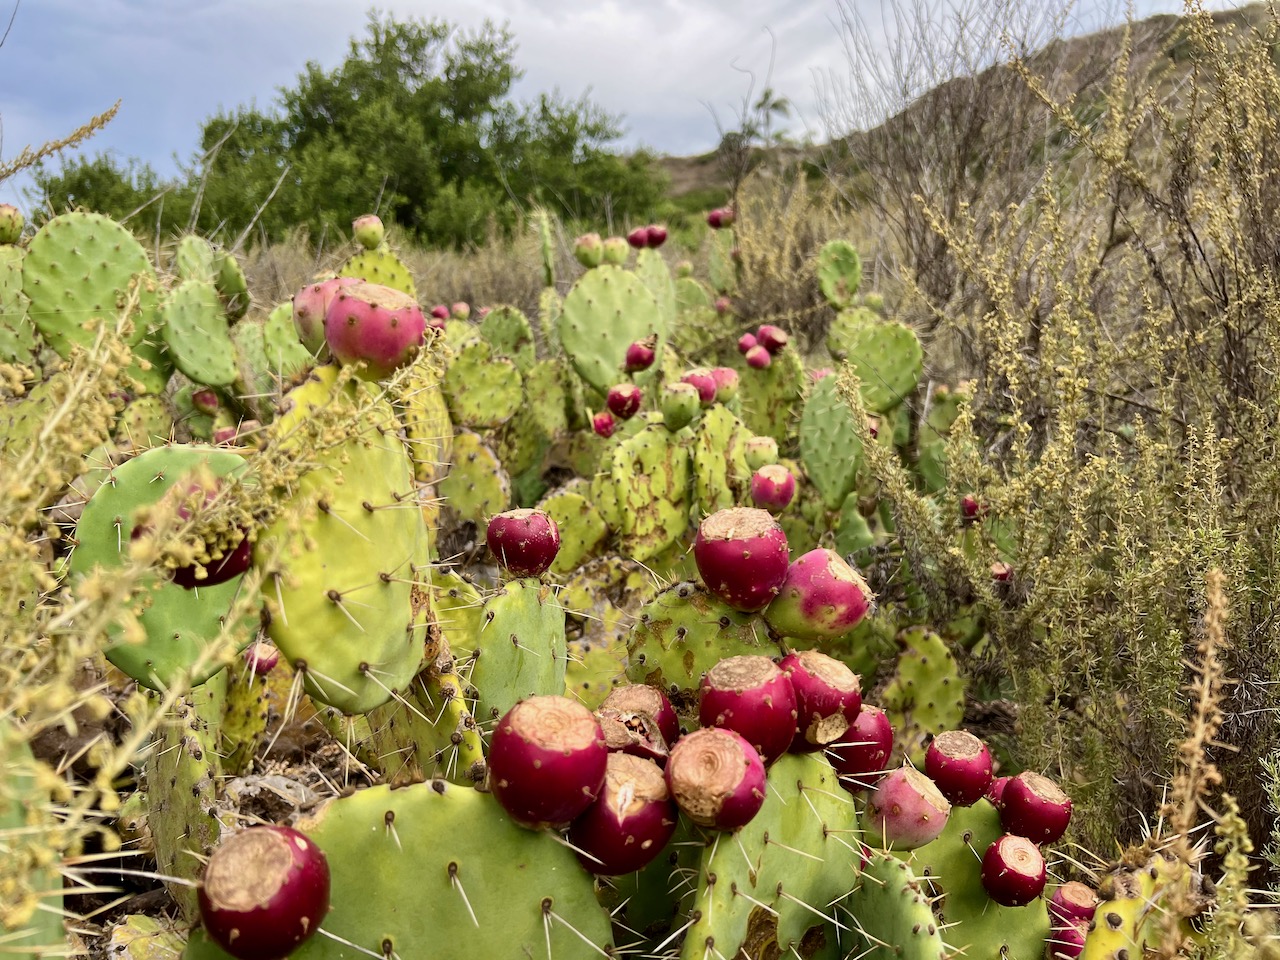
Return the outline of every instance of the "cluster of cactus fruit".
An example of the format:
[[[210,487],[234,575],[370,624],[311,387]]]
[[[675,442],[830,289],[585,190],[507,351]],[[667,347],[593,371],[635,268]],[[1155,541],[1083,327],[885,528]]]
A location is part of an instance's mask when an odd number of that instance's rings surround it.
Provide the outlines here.
[[[0,210],[0,357],[32,385],[7,407],[9,450],[36,437],[65,359],[92,347],[105,330],[132,348],[128,396],[116,396],[116,438],[86,455],[83,476],[50,496],[51,523],[65,548],[49,569],[69,593],[115,576],[133,586],[104,636],[104,656],[128,681],[157,692],[184,689],[145,764],[146,798],[128,822],[145,822],[157,870],[192,931],[187,958],[608,956],[637,946],[652,957],[1014,957],[1124,956],[1149,934],[1140,920],[1086,930],[1093,892],[1067,882],[1047,891],[1043,846],[1062,836],[1071,803],[1053,782],[1032,772],[994,779],[991,752],[962,726],[967,691],[958,659],[983,636],[978,604],[938,630],[915,619],[910,594],[875,597],[857,563],[893,544],[894,518],[878,498],[863,446],[877,443],[897,453],[965,548],[1003,564],[996,519],[948,483],[947,462],[966,393],[934,384],[923,409],[913,403],[924,368],[916,335],[859,292],[861,261],[848,243],[828,243],[814,269],[834,315],[827,350],[857,376],[861,423],[828,370],[811,373],[781,327],[765,322],[744,335],[731,303],[738,277],[730,209],[710,214],[710,285],[666,264],[660,225],[574,244],[583,273],[560,287],[549,255],[537,322],[513,306],[421,308],[414,280],[372,215],[353,222],[357,249],[337,268],[271,308],[251,303],[237,258],[197,237],[183,238],[162,274],[125,227],[89,213],[56,216],[22,242]],[[376,782],[283,823],[237,830],[219,817],[224,779],[251,770],[270,745],[272,692],[300,701]],[[482,539],[491,562],[460,564],[441,545]],[[1116,900],[1142,896],[1115,882]]]

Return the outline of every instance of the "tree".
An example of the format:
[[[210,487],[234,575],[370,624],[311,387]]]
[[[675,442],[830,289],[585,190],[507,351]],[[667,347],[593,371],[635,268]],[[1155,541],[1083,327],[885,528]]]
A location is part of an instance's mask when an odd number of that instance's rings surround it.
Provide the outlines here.
[[[31,220],[37,226],[58,214],[81,206],[123,221],[134,220],[158,225],[163,232],[169,232],[186,223],[191,209],[191,190],[180,180],[162,180],[151,166],[133,158],[120,162],[109,153],[101,153],[91,158],[82,157],[64,159],[56,172],[41,163],[32,169],[33,187],[24,188],[24,198],[32,209]]]

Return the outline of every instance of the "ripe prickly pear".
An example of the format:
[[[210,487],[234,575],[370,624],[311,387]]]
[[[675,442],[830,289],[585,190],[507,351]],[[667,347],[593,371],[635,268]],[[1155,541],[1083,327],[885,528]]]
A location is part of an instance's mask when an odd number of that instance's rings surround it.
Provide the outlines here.
[[[644,339],[631,343],[626,350],[624,370],[628,373],[633,373],[645,370],[652,366],[656,357],[657,336],[653,335]]]
[[[431,309],[429,315],[432,319],[444,322],[450,318],[450,312],[449,307],[443,304],[436,304]]]
[[[588,870],[599,875],[613,876],[636,872],[652,862],[664,849],[674,833],[678,820],[677,808],[671,798],[663,772],[653,761],[622,753],[611,753],[608,758],[604,784],[597,799],[573,822],[568,835],[569,842],[579,851],[579,859]]]
[[[237,960],[276,960],[286,956],[315,933],[329,909],[330,873],[324,854],[305,834],[286,826],[262,825],[240,831],[216,848],[208,860],[198,892],[198,903],[204,929],[211,939]]]
[[[1049,936],[1046,940],[1047,956],[1050,960],[1075,960],[1082,956],[1090,925],[1089,921],[1055,922],[1051,924]]]
[[[757,342],[766,349],[770,355],[775,355],[785,348],[789,340],[789,336],[784,330],[774,325],[766,324],[760,326],[756,333]]]
[[[818,651],[806,650],[791,653],[780,662],[780,668],[787,677],[795,693],[797,713],[797,731],[789,749],[798,752],[819,751],[840,739],[862,708],[861,679],[844,663]]]
[[[729,313],[732,308],[732,302],[727,296],[719,296],[714,302],[714,309],[717,315],[723,316]],[[755,345],[755,337],[749,334],[744,336],[751,336],[752,341],[751,345]],[[741,337],[740,339],[740,350],[741,348]]]
[[[626,237],[627,243],[633,248],[638,249],[642,249],[646,247],[648,243],[648,227],[639,227],[632,230]]]
[[[989,845],[982,859],[981,882],[988,895],[995,902],[1008,907],[1025,906],[1041,895],[1045,887],[1047,875],[1045,861],[1038,847],[1025,837],[1009,834],[1005,834]]]
[[[327,356],[324,328],[325,317],[339,289],[363,282],[357,278],[337,277],[306,286],[292,297],[293,311],[293,321],[301,343],[314,356],[321,358]]]
[[[352,224],[354,238],[359,245],[365,249],[370,250],[378,248],[383,242],[385,238],[385,228],[379,217],[373,214],[368,214],[356,218]]]
[[[578,237],[574,242],[573,252],[575,257],[581,265],[589,269],[601,265],[604,253],[604,242],[598,233],[588,233]]]
[[[796,488],[796,480],[790,470],[780,464],[767,464],[753,473],[750,486],[752,501],[757,507],[764,509],[775,515],[781,513],[794,499]]]
[[[716,386],[715,402],[722,403],[728,403],[737,396],[739,385],[739,376],[736,370],[729,367],[715,367],[710,371]]]
[[[615,688],[601,704],[601,709],[611,709],[626,713],[645,713],[654,719],[662,736],[668,745],[675,742],[680,733],[678,717],[667,695],[655,686],[643,684],[631,684]]]
[[[629,249],[627,239],[622,237],[609,237],[603,241],[603,250],[602,259],[605,264],[620,266],[625,265],[629,256]]]
[[[832,549],[817,548],[800,557],[791,564],[776,598],[765,608],[764,615],[772,628],[782,635],[807,642],[816,642],[834,639],[851,631],[870,610],[872,594],[862,576]]]
[[[471,308],[469,304],[465,302],[460,301],[454,303],[450,308],[450,318],[463,321],[469,320],[471,313]]]
[[[925,772],[954,806],[970,807],[985,795],[992,782],[992,758],[989,748],[973,734],[959,729],[938,733],[926,751]]]
[[[1028,838],[1036,843],[1052,843],[1063,835],[1069,823],[1072,811],[1072,803],[1066,793],[1051,779],[1032,771],[1025,771],[1011,778],[1002,790],[999,807],[1002,827],[1009,833]]]
[[[884,776],[871,792],[867,801],[865,828],[867,842],[898,850],[910,850],[931,842],[941,834],[949,818],[950,804],[928,777],[908,764]]]
[[[1051,896],[1048,905],[1050,916],[1055,923],[1070,923],[1076,921],[1088,922],[1093,919],[1099,900],[1097,893],[1087,885],[1078,881],[1068,881],[1057,887]]]
[[[697,388],[702,406],[709,406],[716,401],[717,385],[714,377],[708,368],[696,368],[684,374],[681,378],[681,382],[688,383]]]
[[[700,522],[694,545],[695,561],[702,579],[710,592],[732,608],[745,612],[754,612],[769,606],[787,577],[789,552],[786,535],[779,523],[766,511],[754,508],[737,507],[720,510]]]
[[[795,735],[797,708],[795,692],[786,674],[769,657],[761,655],[740,655],[721,660],[703,676],[700,689],[699,720],[704,727],[719,727],[735,731],[756,749],[767,766],[787,751]]]
[[[646,246],[652,249],[660,248],[666,241],[668,234],[666,228],[660,225],[648,225],[646,232]]]
[[[592,426],[595,433],[602,438],[607,439],[611,437],[615,431],[616,427],[616,422],[612,413],[607,410],[595,414],[592,419]]]
[[[709,212],[707,216],[707,222],[710,227],[717,230],[729,227],[733,225],[735,217],[732,208],[716,208]]]
[[[775,438],[768,436],[755,436],[746,441],[744,452],[745,461],[749,469],[757,470],[764,466],[777,463],[779,458],[779,448]]]
[[[494,796],[517,824],[534,829],[546,828],[559,829],[569,825],[591,805],[604,784],[608,752],[600,725],[588,707],[562,696],[534,696],[518,702],[499,722],[492,735],[489,758],[489,780]]]
[[[612,753],[619,752],[649,760],[661,766],[665,765],[669,750],[668,742],[659,731],[656,720],[645,712],[623,711],[602,706],[595,711],[595,715],[601,726],[608,750]]]
[[[358,373],[363,379],[378,380],[388,377],[412,359],[421,346],[426,325],[422,310],[415,300],[405,293],[379,284],[360,283],[340,288],[325,317],[325,337],[331,353],[342,364],[364,364]]]
[[[643,392],[633,384],[619,384],[610,388],[606,396],[606,404],[611,414],[622,420],[628,420],[638,412],[643,402]]]
[[[258,676],[267,676],[279,662],[279,649],[272,644],[262,641],[254,641],[245,650],[243,655],[246,663],[254,674]]]
[[[539,510],[522,508],[495,515],[489,522],[486,534],[488,548],[510,574],[516,577],[539,577],[549,568],[560,548],[560,534],[555,520]]]
[[[669,791],[679,808],[696,824],[721,830],[734,830],[750,822],[760,810],[765,798],[766,783],[764,765],[757,751],[740,735],[730,730],[716,727],[705,727],[681,737],[673,747],[665,771]]]
[[[746,364],[754,369],[766,369],[771,365],[772,357],[770,353],[761,345],[756,345],[747,350],[745,354]]]
[[[970,494],[964,494],[960,502],[960,514],[962,524],[966,526],[976,522],[984,517],[986,513],[986,507],[974,496]]]
[[[675,432],[690,424],[698,415],[701,409],[700,393],[696,387],[686,382],[664,384],[661,406],[664,424],[669,431]]]
[[[217,415],[220,405],[218,394],[212,388],[204,388],[191,392],[191,399],[193,407],[199,412],[209,416]]]
[[[1004,789],[1012,779],[1011,775],[994,778],[985,795],[986,799],[999,811],[1002,806]]]
[[[24,225],[24,217],[17,207],[4,202],[0,207],[0,244],[16,244],[21,238]]]
[[[852,793],[874,786],[887,772],[885,768],[893,749],[894,734],[891,723],[883,710],[873,705],[864,703],[859,713],[843,734],[825,752],[845,789]]]
[[[210,553],[209,563],[194,562],[171,571],[170,576],[173,582],[186,589],[214,586],[228,581],[246,572],[251,564],[252,549],[247,530],[240,528],[238,542],[229,550],[212,551],[206,544],[204,550]],[[165,497],[174,503],[177,517],[184,522],[188,520],[217,501],[222,481],[210,475],[198,475],[189,480],[180,482],[166,492]],[[130,538],[136,540],[151,533],[152,525],[144,521],[136,524]]]
[[[748,332],[741,335],[737,342],[738,348],[741,353],[745,355],[752,349],[759,345],[756,336],[752,333]]]

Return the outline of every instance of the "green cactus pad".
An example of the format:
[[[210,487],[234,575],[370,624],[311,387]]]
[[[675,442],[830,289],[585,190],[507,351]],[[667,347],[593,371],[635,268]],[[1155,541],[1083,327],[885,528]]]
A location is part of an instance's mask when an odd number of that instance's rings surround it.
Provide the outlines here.
[[[448,473],[438,484],[439,493],[446,499],[448,505],[465,520],[485,522],[494,515],[507,509],[511,499],[511,482],[495,453],[485,445],[477,434],[464,430],[458,432],[453,441],[452,460]]]
[[[675,288],[677,311],[682,323],[687,315],[695,311],[699,312],[709,309],[713,309],[714,301],[713,295],[702,282],[692,277],[681,277],[675,281]]]
[[[38,331],[28,315],[29,299],[23,291],[22,251],[18,247],[0,246],[0,363],[20,363],[28,366],[33,365],[42,344]]]
[[[854,425],[852,411],[839,395],[835,377],[828,376],[815,383],[804,405],[799,431],[800,451],[809,479],[821,495],[827,509],[838,510],[856,487],[862,460],[862,442]]]
[[[946,960],[954,955],[944,942],[942,929],[931,909],[927,889],[908,864],[894,856],[871,851],[858,882],[841,905],[840,915],[851,929],[853,944],[851,955],[872,960]]]
[[[494,355],[512,359],[522,374],[528,373],[536,361],[533,332],[528,318],[515,306],[500,306],[490,310],[480,323],[480,333],[491,345]]]
[[[555,268],[556,260],[554,232],[549,215],[545,209],[539,208],[534,211],[534,222],[539,242],[539,250],[543,273],[543,282],[545,287],[553,288],[555,284]]]
[[[782,446],[794,435],[808,378],[797,350],[787,348],[777,354],[768,368],[759,370],[747,367],[740,356],[733,362],[740,375],[740,399],[742,411],[741,417],[753,433],[772,437]]]
[[[524,403],[529,408],[540,431],[548,437],[554,437],[568,428],[567,402],[568,398],[565,386],[566,370],[558,360],[545,360],[537,362],[524,376]]]
[[[704,412],[695,429],[691,452],[696,503],[700,517],[744,502],[749,495],[752,472],[746,464],[746,443],[752,435],[742,422],[722,404],[715,404]]]
[[[557,325],[563,306],[563,301],[557,290],[553,287],[546,287],[540,292],[538,307],[538,326],[549,354],[554,356],[560,354],[561,350],[557,330]]]
[[[123,917],[111,927],[105,942],[105,955],[115,960],[179,960],[183,953],[185,942],[183,935],[171,926],[145,914],[134,914]]]
[[[661,319],[658,329],[662,331],[671,331],[676,323],[678,310],[676,286],[665,260],[657,249],[644,248],[638,252],[634,272],[641,280],[653,295],[657,303]]]
[[[611,460],[611,474],[617,497],[619,519],[619,549],[623,554],[641,562],[660,554],[684,534],[689,525],[691,457],[686,447],[673,444],[669,432],[661,425],[650,425],[618,446]]]
[[[538,503],[537,508],[555,520],[560,531],[561,547],[550,568],[552,574],[568,574],[600,550],[609,535],[609,529],[603,517],[589,499],[585,481],[578,480],[570,487],[562,488],[550,494]]]
[[[520,494],[528,490],[521,485],[522,475],[536,482],[540,475],[540,468],[543,458],[551,443],[551,438],[543,432],[537,420],[537,413],[530,404],[523,404],[517,408],[514,416],[497,430],[496,452],[505,468],[514,479],[515,501],[521,503]]]
[[[338,272],[338,276],[359,278],[398,290],[416,299],[416,286],[408,268],[390,248],[386,243],[373,250],[361,250],[344,262]]]
[[[29,242],[23,265],[23,291],[29,299],[28,315],[48,343],[61,357],[68,357],[73,346],[88,346],[94,340],[94,321],[103,320],[113,325],[124,308],[136,298],[137,311],[133,317],[132,344],[143,338],[156,313],[157,298],[154,269],[141,245],[124,227],[103,215],[76,212],[61,215],[46,222]]]
[[[413,489],[412,464],[397,435],[399,428],[389,403],[351,385],[337,386],[335,367],[319,367],[284,399],[287,409],[271,426],[272,441],[311,458],[313,466],[283,497],[278,516],[258,537],[254,563],[264,572],[263,591],[271,636],[285,658],[304,675],[305,688],[312,698],[348,713],[365,712],[387,701],[417,674],[423,654],[423,638],[416,628],[415,590],[418,568],[426,563],[428,537],[423,515],[410,495]]]
[[[163,331],[169,354],[177,368],[197,383],[213,386],[231,386],[238,376],[234,346],[231,340],[225,315],[215,289],[210,283],[198,280],[185,280],[169,294],[162,307]]]
[[[456,632],[451,633],[451,645],[460,662],[471,662],[464,669],[471,685],[480,692],[475,714],[484,722],[502,716],[519,700],[532,695],[560,694],[564,691],[567,654],[564,611],[551,593],[551,588],[534,578],[509,581],[485,602],[477,632],[468,637]]]
[[[452,449],[453,429],[446,402],[440,389],[440,372],[425,353],[420,353],[407,374],[399,401],[400,420],[404,425],[417,480],[425,484],[434,484],[446,474]]]
[[[877,541],[877,537],[866,517],[860,512],[859,495],[855,492],[848,496],[840,510],[835,531],[834,549],[843,556],[858,553],[875,545]]]
[[[719,229],[711,232],[709,236],[708,259],[708,268],[710,284],[718,294],[732,294],[738,283],[737,277],[738,269],[733,256],[733,249],[735,244],[734,231],[730,229]]]
[[[853,245],[843,240],[827,241],[818,253],[817,274],[820,288],[830,305],[839,310],[849,307],[860,286],[862,274],[861,260]]]
[[[697,690],[703,674],[721,660],[731,656],[746,654],[783,655],[758,617],[734,610],[709,594],[700,583],[682,582],[668,587],[642,609],[627,639],[630,657],[627,673],[632,682],[649,683],[664,689]]]
[[[445,322],[444,337],[446,343],[455,353],[468,344],[483,339],[478,325],[469,320],[461,320],[451,318]]]
[[[911,328],[900,322],[889,322],[876,317],[873,321],[856,324],[852,330],[847,343],[846,360],[860,379],[860,392],[867,410],[873,413],[883,413],[894,408],[915,391],[923,371],[923,351],[917,336]]]
[[[187,235],[180,239],[175,252],[173,268],[174,272],[180,280],[198,280],[208,283],[215,282],[217,254],[211,244],[205,238],[195,235]]]
[[[601,396],[621,380],[627,346],[656,332],[660,338],[665,334],[664,315],[657,300],[641,279],[620,267],[605,265],[591,270],[578,280],[565,298],[557,326],[560,343],[580,377]]]
[[[165,444],[172,439],[174,432],[174,420],[163,400],[154,396],[141,396],[129,403],[122,412],[113,433],[115,440],[129,443],[138,448],[149,448]]]
[[[451,361],[443,378],[442,388],[453,422],[460,426],[475,428],[492,428],[500,426],[512,418],[523,402],[522,378],[515,362],[504,357],[495,357],[491,346],[486,340],[475,340],[461,347]]]
[[[264,320],[250,318],[234,326],[230,333],[238,375],[237,386],[240,397],[258,420],[270,421],[275,399],[282,395],[283,385],[314,363],[312,356],[298,340],[292,319],[292,306],[286,303],[276,307]]]
[[[895,731],[895,758],[907,757],[918,765],[923,765],[924,752],[931,736],[944,731],[959,728],[963,721],[965,702],[965,683],[952,653],[938,634],[923,627],[911,627],[900,632],[897,639],[901,650],[894,674],[879,695],[878,701],[889,716]]]
[[[189,590],[175,583],[161,571],[142,575],[135,596],[143,637],[134,638],[120,621],[108,628],[112,641],[105,652],[109,661],[146,687],[166,690],[190,671],[190,682],[199,685],[224,667],[227,660],[210,658],[208,648],[219,641],[225,628],[230,643],[227,655],[247,644],[253,637],[252,623],[223,624],[240,588],[241,576],[215,586]],[[158,503],[167,490],[193,470],[204,467],[217,476],[228,477],[243,470],[246,462],[236,454],[207,447],[174,445],[154,448],[112,469],[85,506],[76,530],[77,545],[70,559],[71,574],[85,577],[99,567],[104,574],[127,564],[131,536],[139,509]]]
[[[680,954],[682,960],[699,960],[713,947],[724,956],[810,956],[813,942],[802,948],[807,932],[831,927],[827,934],[834,934],[835,909],[831,906],[856,884],[861,853],[858,838],[858,822],[852,798],[840,788],[833,770],[823,757],[814,754],[781,756],[770,768],[764,804],[752,821],[732,834],[712,838],[698,865],[698,891],[693,903],[692,921]]]
[[[840,310],[829,326],[826,341],[826,347],[834,360],[843,361],[851,357],[851,353],[859,333],[864,327],[876,325],[883,322],[879,315],[864,306],[848,306]]]
[[[224,306],[227,317],[233,322],[240,319],[248,312],[250,301],[247,280],[242,267],[236,257],[230,252],[222,251],[216,255],[213,281]]]
[[[565,695],[578,700],[594,711],[616,686],[626,683],[627,648],[624,639],[617,630],[618,624],[613,624],[615,631],[612,637],[599,640],[576,640],[569,645],[568,662],[565,678]]]

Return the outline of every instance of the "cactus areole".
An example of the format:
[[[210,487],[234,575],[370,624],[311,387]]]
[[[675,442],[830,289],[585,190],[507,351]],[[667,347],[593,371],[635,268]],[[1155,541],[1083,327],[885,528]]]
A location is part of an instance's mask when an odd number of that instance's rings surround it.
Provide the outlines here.
[[[743,738],[732,730],[706,726],[679,739],[672,750],[665,772],[669,789],[678,806],[696,824],[722,830],[734,830],[750,822],[760,810],[765,798],[766,783],[764,765],[757,751]]]
[[[870,609],[872,594],[862,577],[834,550],[818,548],[805,554],[792,563],[776,597],[765,610],[764,615],[770,626],[782,636],[812,643],[838,638],[856,627]]]
[[[558,525],[550,516],[538,510],[524,508],[504,512],[493,517],[487,526],[487,544],[489,549],[508,572],[517,577],[538,577],[549,569],[560,549],[561,541]]]
[[[198,893],[201,920],[208,935],[229,954],[239,960],[280,960],[313,935],[330,907],[330,873],[324,854],[307,836],[287,826],[254,826],[236,834],[216,849],[208,861]]]
[[[771,604],[787,578],[789,554],[786,536],[780,524],[768,511],[755,508],[736,507],[718,511],[705,518],[699,526],[694,545],[695,562],[707,589],[730,607],[745,612],[760,611]]]

